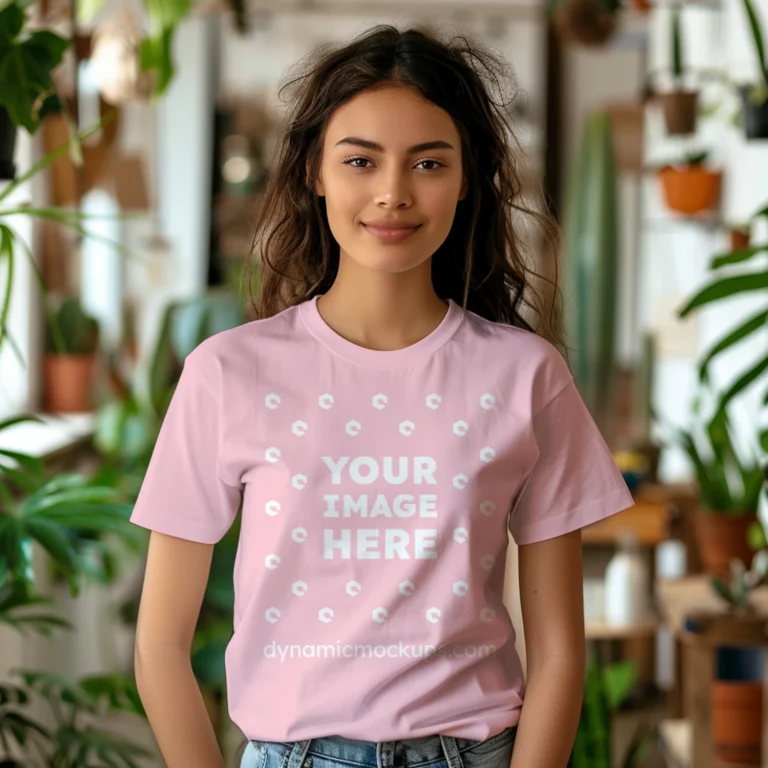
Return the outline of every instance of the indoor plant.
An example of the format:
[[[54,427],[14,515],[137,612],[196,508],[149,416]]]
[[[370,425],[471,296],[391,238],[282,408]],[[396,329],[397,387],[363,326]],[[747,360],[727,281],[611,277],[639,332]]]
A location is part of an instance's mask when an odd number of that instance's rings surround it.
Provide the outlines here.
[[[716,208],[719,202],[722,172],[707,166],[708,152],[689,153],[682,161],[665,165],[658,172],[665,203],[670,210],[689,216],[709,212]]]
[[[759,648],[735,648],[718,648],[717,655],[717,672],[712,684],[712,726],[715,756],[722,761],[760,763],[762,743],[764,685],[762,670],[763,650]],[[755,614],[755,609],[750,600],[751,592],[766,581],[768,574],[768,549],[762,549],[754,555],[749,570],[741,560],[735,559],[731,561],[731,573],[728,579],[712,578],[712,585],[719,596],[725,600],[732,612],[743,614]]]
[[[672,135],[685,135],[694,133],[696,129],[698,108],[699,94],[698,90],[686,88],[684,82],[684,56],[681,23],[681,8],[677,5],[672,5],[669,10],[671,21],[671,55],[673,87],[669,92],[656,93],[656,98],[662,106],[668,133]]]
[[[761,139],[768,138],[768,68],[766,61],[765,45],[761,22],[751,0],[742,0],[751,34],[759,69],[758,82],[741,86],[740,90],[742,98],[742,118],[746,139]]]
[[[760,496],[765,490],[766,471],[757,458],[746,462],[739,456],[734,444],[726,409],[716,408],[713,416],[704,423],[698,417],[700,410],[700,396],[693,401],[694,425],[693,429],[675,428],[676,439],[687,454],[695,470],[699,503],[695,520],[695,534],[703,564],[707,572],[722,579],[730,573],[731,562],[734,558],[746,563],[751,562],[753,556],[750,536],[754,536],[755,528],[760,529],[757,513]]]
[[[635,684],[636,668],[633,661],[622,661],[603,666],[594,655],[587,659],[581,714],[567,768],[609,768],[613,766],[613,751],[612,722],[613,714],[626,700]],[[620,763],[621,768],[637,768],[644,764],[656,739],[655,728],[644,723],[640,723]]]
[[[99,345],[100,331],[98,320],[84,311],[79,300],[71,295],[63,298],[52,317],[52,323],[46,326],[46,353],[44,358],[45,410],[53,412],[80,412],[91,411],[94,406],[94,396],[95,371]]]
[[[96,484],[79,473],[64,473],[50,477],[40,458],[0,448],[0,623],[20,633],[32,631],[49,637],[55,631],[72,628],[68,622],[44,609],[53,599],[39,592],[39,581],[32,555],[34,543],[46,550],[58,573],[67,581],[70,594],[77,597],[86,578],[108,584],[114,581],[118,559],[114,535],[122,545],[136,551],[142,541],[139,531],[129,521],[131,506],[121,502],[113,487]],[[145,716],[132,676],[122,674],[89,676],[77,681],[47,672],[13,669],[12,673],[20,682],[3,682],[0,686],[0,750],[6,767],[53,766],[76,768],[96,764],[134,766],[147,751],[99,726],[97,718],[111,708]],[[44,699],[53,714],[54,729],[37,719],[36,698]],[[35,416],[23,415],[0,421],[0,432],[26,421],[41,421]]]
[[[612,417],[617,369],[614,348],[617,306],[617,287],[619,243],[619,220],[617,198],[617,173],[609,118],[604,111],[595,111],[586,119],[578,155],[575,159],[569,181],[565,206],[564,243],[568,255],[564,283],[566,304],[570,309],[564,319],[570,342],[577,351],[573,361],[574,378],[580,393],[603,435],[610,441],[609,428],[615,421]]]
[[[589,46],[601,46],[608,42],[618,29],[621,6],[620,0],[549,0],[549,6],[554,15],[555,24],[559,35],[566,41]]]
[[[49,30],[39,30],[29,31],[25,29],[26,5],[22,0],[14,0],[0,9],[0,78],[4,84],[0,92],[0,181],[15,178],[14,153],[18,125],[33,134],[39,126],[39,111],[45,98],[54,91],[53,72],[61,62],[70,41]]]
[[[725,300],[743,293],[754,293],[762,296],[768,287],[768,269],[759,263],[760,254],[768,251],[768,243],[762,242],[730,252],[716,255],[711,260],[709,268],[716,275],[686,301],[678,311],[679,317],[683,318],[701,307]],[[721,338],[710,347],[699,364],[698,374],[701,382],[708,382],[711,363],[714,359],[731,348],[753,338],[755,334],[762,333],[768,321],[768,311],[762,309],[732,328]],[[723,409],[736,397],[758,380],[768,368],[768,353],[758,353],[756,359],[734,377],[733,381],[721,395],[719,408]],[[768,428],[763,427],[758,436],[763,450],[768,451]],[[733,265],[744,265],[749,262],[757,263],[754,269],[746,268],[738,274],[734,272]],[[768,217],[768,207],[755,212],[753,220]],[[763,403],[768,405],[768,387],[764,388]],[[721,276],[721,270],[727,272]]]

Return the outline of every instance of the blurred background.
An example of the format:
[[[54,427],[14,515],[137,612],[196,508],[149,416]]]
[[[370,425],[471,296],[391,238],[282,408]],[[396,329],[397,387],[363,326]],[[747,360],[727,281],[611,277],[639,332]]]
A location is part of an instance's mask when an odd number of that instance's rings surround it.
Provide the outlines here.
[[[163,765],[132,681],[133,636],[148,533],[127,521],[185,355],[206,337],[252,319],[246,282],[258,293],[259,274],[243,275],[242,263],[251,248],[253,215],[267,176],[282,112],[276,89],[292,65],[318,46],[346,39],[376,23],[423,24],[470,33],[508,58],[518,82],[508,110],[518,137],[528,202],[552,209],[561,225],[566,317],[576,382],[635,496],[635,507],[583,530],[585,619],[589,665],[572,766],[768,766],[764,696],[768,563],[762,522],[765,504],[768,394],[768,64],[765,51],[768,0],[426,0],[416,4],[395,0],[164,0],[162,10],[140,0],[0,0],[0,766]],[[232,627],[232,574],[240,519],[217,546],[193,649],[193,665],[228,764],[238,765],[243,738],[227,716],[223,655]],[[525,659],[522,622],[516,604],[516,548],[510,541],[506,597]]]

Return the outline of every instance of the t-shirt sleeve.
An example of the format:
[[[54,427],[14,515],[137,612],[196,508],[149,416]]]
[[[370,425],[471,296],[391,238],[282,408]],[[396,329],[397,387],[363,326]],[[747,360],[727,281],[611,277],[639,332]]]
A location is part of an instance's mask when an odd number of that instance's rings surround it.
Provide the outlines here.
[[[526,544],[548,539],[574,531],[632,506],[634,500],[612,455],[579,392],[573,379],[569,378],[564,387],[533,416],[533,431],[539,455],[513,501],[508,523],[509,530],[517,544]]]
[[[200,346],[185,357],[181,374],[162,423],[130,520],[137,525],[162,533],[201,543],[217,543],[234,522],[242,497],[242,486],[231,479],[227,482],[222,479],[221,460],[223,401],[218,396],[211,369],[216,369],[203,359]]]

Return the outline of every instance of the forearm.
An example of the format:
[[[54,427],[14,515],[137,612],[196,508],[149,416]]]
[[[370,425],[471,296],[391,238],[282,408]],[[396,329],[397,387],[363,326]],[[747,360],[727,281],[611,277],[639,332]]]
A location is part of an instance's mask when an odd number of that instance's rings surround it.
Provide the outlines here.
[[[168,768],[223,768],[224,762],[201,692],[193,673],[189,654],[181,648],[168,646],[160,648],[137,650],[135,654],[135,673],[138,690],[151,727],[165,762]]]
[[[530,671],[524,697],[510,768],[565,768],[571,752],[581,712],[584,681],[584,667],[567,659],[563,662],[555,661],[540,665],[539,669]]]

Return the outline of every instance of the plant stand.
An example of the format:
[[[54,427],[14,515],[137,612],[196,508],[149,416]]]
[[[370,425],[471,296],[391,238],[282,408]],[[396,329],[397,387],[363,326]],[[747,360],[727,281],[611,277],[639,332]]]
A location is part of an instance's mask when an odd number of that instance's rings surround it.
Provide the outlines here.
[[[675,765],[694,768],[750,768],[768,768],[768,708],[765,698],[768,687],[764,680],[763,701],[764,715],[762,757],[760,762],[750,764],[723,762],[715,757],[712,715],[712,697],[717,649],[725,647],[762,648],[766,654],[765,670],[768,670],[768,587],[759,587],[752,594],[756,612],[750,615],[738,614],[729,611],[722,600],[711,590],[708,577],[697,576],[671,581],[658,581],[660,608],[665,621],[679,641],[679,666],[678,683],[682,683],[682,719],[665,722],[670,738],[669,750],[675,753]],[[665,727],[660,730],[664,741]]]

